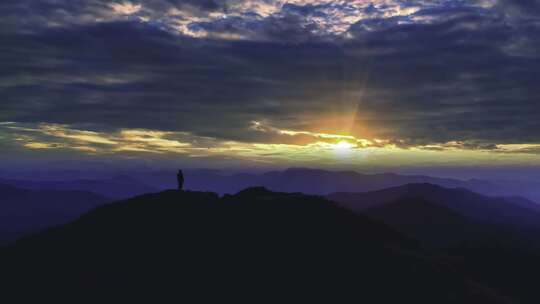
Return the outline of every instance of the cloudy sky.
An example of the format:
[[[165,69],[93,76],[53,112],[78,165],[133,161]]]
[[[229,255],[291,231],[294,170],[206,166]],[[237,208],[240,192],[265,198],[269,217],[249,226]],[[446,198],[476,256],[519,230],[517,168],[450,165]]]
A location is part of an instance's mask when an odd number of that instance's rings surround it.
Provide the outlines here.
[[[540,0],[352,0],[348,1],[316,0],[158,0],[124,1],[85,0],[1,0],[0,11],[0,161],[29,161],[116,159],[159,160],[203,166],[304,166],[343,167],[419,165],[540,165]]]

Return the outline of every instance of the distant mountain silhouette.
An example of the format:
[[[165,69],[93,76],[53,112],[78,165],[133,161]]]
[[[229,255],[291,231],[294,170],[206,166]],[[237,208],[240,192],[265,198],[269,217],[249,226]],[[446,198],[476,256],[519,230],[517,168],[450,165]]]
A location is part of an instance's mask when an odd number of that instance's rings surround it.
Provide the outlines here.
[[[0,243],[11,241],[25,234],[28,234],[53,225],[63,224],[76,218],[86,212],[109,201],[109,199],[90,192],[80,191],[35,190],[20,189],[7,185],[0,184]]]
[[[414,183],[428,183],[450,188],[463,188],[486,195],[495,196],[521,196],[540,201],[540,184],[529,183],[519,188],[519,183],[500,181],[487,181],[475,179],[467,180],[462,180],[447,178],[441,178],[419,175],[403,175],[390,173],[374,174],[365,174],[353,171],[331,171],[315,169],[292,168],[282,171],[274,171],[262,174],[226,174],[217,170],[185,170],[184,174],[186,179],[185,188],[197,191],[212,191],[221,194],[234,193],[249,187],[263,186],[273,191],[290,192],[299,192],[318,195],[326,195],[336,192],[361,192],[372,191]],[[175,187],[174,181],[170,178],[175,172],[157,172],[137,175],[139,179],[154,187],[162,189]]]
[[[57,181],[36,181],[18,180],[0,179],[0,183],[14,186],[20,188],[38,190],[58,190],[89,191],[106,197],[118,199],[127,198],[134,196],[157,191],[155,188],[148,186],[137,180],[126,175],[120,175],[109,179],[99,180],[91,180],[83,179],[79,180]]]
[[[32,303],[36,301],[60,303],[249,303],[396,303],[400,302],[423,303],[513,303],[492,290],[470,279],[452,266],[424,256],[415,243],[384,225],[341,208],[323,198],[298,194],[274,193],[262,188],[253,188],[220,198],[214,193],[171,191],[145,195],[97,208],[74,222],[22,240],[0,251],[0,277],[4,282],[4,298],[12,293],[22,303]]]
[[[536,202],[540,203],[540,182],[531,181],[470,179],[466,180],[433,177],[424,175],[409,175],[388,173],[374,174],[366,174],[353,171],[332,171],[302,168],[292,168],[282,171],[274,171],[262,174],[246,173],[233,173],[229,171],[211,170],[183,170],[186,180],[185,189],[197,191],[212,191],[220,194],[235,193],[248,187],[263,186],[274,191],[291,192],[301,192],[309,194],[325,195],[336,192],[360,192],[373,191],[413,183],[429,183],[449,188],[464,188],[481,194],[493,196],[520,196]],[[130,180],[131,185],[112,188],[116,192],[122,189],[119,194],[99,191],[96,187],[72,188],[70,190],[83,190],[95,192],[108,197],[125,198],[145,193],[168,189],[172,189],[177,187],[176,181],[171,177],[177,174],[175,170],[149,171],[142,170],[134,171],[121,171],[112,176],[121,175],[126,181]],[[38,184],[43,182],[70,181],[80,180],[112,183],[108,172],[82,171],[37,171],[17,173],[4,173],[5,178],[0,178],[0,183],[10,184],[26,189],[28,185],[10,182],[33,181]],[[133,184],[144,183],[144,188],[134,191],[138,187]],[[53,185],[55,190],[63,190],[62,185]],[[105,165],[95,164],[100,168]],[[310,187],[315,184],[321,187]],[[39,189],[44,189],[42,184]]]
[[[536,204],[525,199],[519,198],[487,197],[470,191],[465,189],[451,189],[429,184],[409,184],[407,185],[369,192],[359,193],[335,193],[327,196],[327,198],[338,203],[339,205],[354,211],[360,212],[370,208],[379,207],[406,198],[412,198],[421,199],[449,209],[458,214],[470,220],[479,221],[486,224],[505,225],[515,227],[540,229],[540,213]]]
[[[482,229],[458,213],[441,205],[429,202],[421,198],[402,198],[394,202],[370,208],[366,210],[362,213],[387,224],[403,234],[420,241],[426,245],[438,247],[445,247],[458,244],[466,240],[478,239],[485,235],[478,229]]]

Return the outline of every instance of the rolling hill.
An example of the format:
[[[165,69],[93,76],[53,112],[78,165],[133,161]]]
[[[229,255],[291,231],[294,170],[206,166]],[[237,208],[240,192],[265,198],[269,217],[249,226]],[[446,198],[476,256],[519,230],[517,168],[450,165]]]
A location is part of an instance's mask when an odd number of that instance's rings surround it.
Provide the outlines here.
[[[32,233],[53,225],[63,224],[75,219],[84,213],[94,208],[110,201],[110,199],[90,192],[80,191],[34,190],[21,189],[7,185],[0,184],[0,243],[11,241],[26,234]]]
[[[424,247],[434,250],[439,258],[447,261],[470,276],[523,303],[536,303],[538,297],[534,278],[540,270],[540,216],[538,210],[538,205],[525,199],[513,197],[507,198],[488,197],[462,189],[450,189],[428,184],[411,184],[403,186],[363,193],[336,193],[326,197],[339,205],[360,214],[382,222],[411,238],[418,240]]]
[[[380,206],[366,209],[363,214],[380,221],[386,224],[407,236],[420,241],[422,244],[432,246],[439,248],[454,245],[467,240],[473,240],[481,238],[485,236],[484,230],[478,225],[450,209],[440,205],[432,203],[420,198],[403,198],[394,202]]]
[[[19,302],[28,303],[36,300],[59,303],[116,303],[120,302],[141,303],[277,303],[320,302],[345,303],[355,302],[392,303],[399,301],[412,301],[416,303],[513,303],[507,299],[449,266],[424,256],[415,243],[385,225],[338,207],[324,198],[297,194],[274,193],[262,188],[253,188],[219,198],[215,193],[169,191],[141,196],[97,208],[74,222],[22,240],[0,251],[1,278],[8,295],[16,295]]]
[[[448,209],[470,220],[495,225],[502,225],[527,229],[540,229],[540,211],[535,203],[522,198],[488,197],[462,188],[452,189],[430,184],[409,184],[402,186],[389,188],[381,190],[361,193],[336,193],[326,196],[331,200],[336,202],[341,206],[357,212],[362,212],[368,209],[383,206],[404,199],[421,199]]]

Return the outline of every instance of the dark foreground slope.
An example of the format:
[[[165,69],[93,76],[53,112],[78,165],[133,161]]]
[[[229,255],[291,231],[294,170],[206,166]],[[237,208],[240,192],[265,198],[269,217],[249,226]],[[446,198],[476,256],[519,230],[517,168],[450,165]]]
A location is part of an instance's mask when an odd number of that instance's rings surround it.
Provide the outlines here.
[[[371,208],[380,207],[405,199],[421,199],[451,210],[456,213],[470,220],[496,225],[501,225],[519,227],[525,229],[540,229],[540,210],[537,205],[525,199],[484,196],[461,188],[450,189],[435,185],[423,183],[424,184],[412,184],[375,191],[360,193],[336,193],[326,196],[331,200],[348,209],[361,213]]]
[[[35,300],[58,303],[262,303],[352,302],[357,303],[508,303],[489,289],[485,288],[446,266],[432,261],[417,253],[415,244],[383,225],[336,207],[325,199],[297,194],[271,193],[259,187],[221,198],[212,193],[168,191],[146,195],[99,208],[73,223],[21,241],[1,252],[0,260],[5,290],[19,297],[9,303],[31,303]]]
[[[486,235],[479,225],[476,225],[458,213],[443,206],[425,200],[421,198],[403,198],[394,202],[365,210],[363,214],[386,224],[405,235],[421,242],[422,245],[439,248],[446,247],[461,243],[466,240],[477,240],[482,238]]]
[[[538,303],[539,297],[536,278],[540,272],[540,213],[537,205],[524,199],[514,198],[496,198],[483,196],[463,189],[449,189],[427,184],[412,184],[383,190],[363,193],[338,193],[328,197],[340,205],[361,214],[385,223],[401,233],[417,240],[426,247],[438,249],[442,256],[453,261],[453,265],[457,266],[470,276],[523,303]]]
[[[49,226],[63,224],[73,220],[92,209],[109,201],[109,199],[93,193],[84,191],[37,190],[33,190],[21,189],[6,185],[0,184],[0,244],[12,241],[25,234],[38,231]]]

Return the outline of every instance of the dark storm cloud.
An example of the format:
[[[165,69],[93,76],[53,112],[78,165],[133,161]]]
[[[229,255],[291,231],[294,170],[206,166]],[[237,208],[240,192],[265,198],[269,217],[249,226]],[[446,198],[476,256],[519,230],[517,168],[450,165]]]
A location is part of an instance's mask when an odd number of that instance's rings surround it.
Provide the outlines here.
[[[509,14],[515,14],[533,16],[537,16],[540,12],[540,1],[536,0],[499,0],[498,5],[500,10]]]
[[[286,79],[282,79],[284,68],[276,63],[303,59],[316,61],[321,55],[337,51],[327,47],[319,51],[317,46],[299,46],[292,49],[286,46],[245,42],[241,43],[203,42],[194,39],[175,36],[154,28],[131,22],[127,23],[110,23],[70,29],[53,29],[43,33],[5,37],[3,45],[19,44],[17,54],[29,54],[33,62],[14,61],[6,62],[5,76],[7,81],[15,82],[4,89],[5,97],[1,120],[62,122],[60,123],[96,123],[118,127],[140,127],[164,129],[192,129],[210,136],[232,130],[239,131],[247,128],[251,120],[263,116],[287,117],[289,110],[300,111],[306,98],[317,98],[308,91],[304,71],[306,62],[290,63],[291,71]],[[291,99],[288,104],[281,104],[282,99]],[[115,78],[110,84],[106,77]]]
[[[399,26],[386,25],[373,31],[364,30],[361,23],[351,27],[357,41],[348,48],[358,57],[372,56],[371,96],[365,98],[362,107],[366,112],[365,124],[377,124],[382,128],[389,128],[389,135],[397,131],[408,137],[431,139],[437,141],[447,141],[453,138],[527,141],[538,140],[532,131],[538,127],[537,117],[540,113],[540,102],[536,97],[540,89],[534,85],[540,67],[538,58],[522,56],[519,49],[511,50],[515,43],[516,34],[534,39],[532,34],[539,29],[535,27],[517,27],[507,25],[501,16],[476,9],[447,9],[440,11],[424,11],[416,15],[429,16],[443,21],[430,24],[411,24]]]
[[[170,3],[175,6],[180,7],[184,5],[190,5],[201,8],[201,9],[210,10],[216,10],[223,9],[226,2],[226,1],[204,0],[166,0],[166,2]],[[156,2],[160,2],[158,1],[153,1]]]
[[[537,1],[501,1],[492,8],[466,5],[458,1],[423,7],[419,1],[402,1],[403,9],[420,5],[420,10],[408,15],[387,15],[387,6],[377,4],[359,8],[344,4],[286,4],[275,13],[265,15],[255,10],[222,18],[199,18],[213,12],[230,12],[243,1],[136,1],[131,4],[142,6],[123,16],[113,12],[108,1],[45,1],[37,2],[9,0],[0,5],[4,28],[0,37],[0,121],[62,123],[93,130],[112,131],[121,128],[140,128],[190,132],[196,135],[250,142],[272,142],[276,138],[249,128],[252,121],[267,120],[280,129],[314,130],[325,114],[341,114],[348,109],[357,108],[357,123],[353,130],[358,137],[375,137],[400,141],[407,146],[454,141],[481,142],[484,148],[497,143],[525,143],[540,142],[540,108],[538,80],[540,68],[539,21],[524,22],[521,18],[531,18],[532,14],[514,13],[535,10]],[[175,21],[196,18],[186,27],[196,35],[173,30],[175,17],[160,17],[172,7],[186,12]],[[338,32],[345,26],[339,21],[360,12],[366,17]],[[138,19],[142,15],[151,19],[143,22]],[[19,14],[26,16],[22,22]]]

